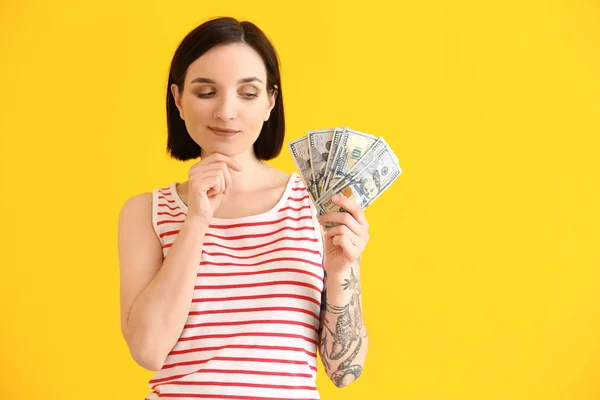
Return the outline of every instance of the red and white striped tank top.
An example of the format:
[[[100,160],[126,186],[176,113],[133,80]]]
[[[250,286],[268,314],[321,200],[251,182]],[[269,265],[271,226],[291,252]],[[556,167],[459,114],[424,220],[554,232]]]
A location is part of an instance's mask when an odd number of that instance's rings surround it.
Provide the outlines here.
[[[155,372],[148,385],[152,391],[145,399],[174,398],[183,400],[200,399],[237,399],[241,400],[286,399],[320,399],[316,386],[317,364],[316,357],[323,275],[323,246],[315,208],[310,199],[305,185],[297,173],[292,173],[283,195],[275,207],[259,215],[232,219],[213,219],[205,237],[190,310],[183,331],[160,371]],[[153,226],[163,246],[163,256],[166,257],[186,216],[187,208],[175,190],[176,182],[153,190]]]

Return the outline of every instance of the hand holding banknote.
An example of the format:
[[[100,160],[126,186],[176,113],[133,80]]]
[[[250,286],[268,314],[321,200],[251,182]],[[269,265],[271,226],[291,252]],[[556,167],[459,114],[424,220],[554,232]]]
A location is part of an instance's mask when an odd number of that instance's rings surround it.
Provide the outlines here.
[[[359,204],[345,197],[336,195],[332,197],[331,202],[338,208],[324,214],[319,217],[319,222],[325,225],[330,224],[333,226],[325,232],[324,255],[324,267],[329,275],[337,273],[342,273],[348,268],[358,261],[369,240],[369,225],[362,209]]]

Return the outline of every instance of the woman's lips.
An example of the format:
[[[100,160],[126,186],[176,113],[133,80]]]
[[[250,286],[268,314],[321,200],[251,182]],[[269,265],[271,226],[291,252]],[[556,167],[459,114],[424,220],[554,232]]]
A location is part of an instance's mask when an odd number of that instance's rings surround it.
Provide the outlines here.
[[[219,136],[231,136],[235,135],[241,131],[239,131],[228,129],[222,129],[213,127],[209,127],[210,130],[214,133]]]

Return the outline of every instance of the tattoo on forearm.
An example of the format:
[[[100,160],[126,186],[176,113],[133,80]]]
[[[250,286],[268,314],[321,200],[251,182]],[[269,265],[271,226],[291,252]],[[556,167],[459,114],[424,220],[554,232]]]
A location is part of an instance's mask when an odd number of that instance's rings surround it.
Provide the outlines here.
[[[323,291],[321,307],[322,323],[320,329],[320,351],[323,364],[329,370],[331,366],[331,361],[343,360],[332,375],[332,380],[336,386],[341,387],[350,382],[343,383],[346,376],[352,376],[352,380],[358,379],[362,371],[361,365],[351,363],[358,354],[362,345],[362,338],[367,336],[364,328],[360,300],[361,288],[352,268],[350,278],[345,280],[342,285],[343,289],[353,291],[349,303],[343,306],[330,305],[327,301],[326,290]],[[335,322],[333,331],[325,317],[326,310],[331,315],[335,316]],[[325,272],[324,279],[328,278]]]

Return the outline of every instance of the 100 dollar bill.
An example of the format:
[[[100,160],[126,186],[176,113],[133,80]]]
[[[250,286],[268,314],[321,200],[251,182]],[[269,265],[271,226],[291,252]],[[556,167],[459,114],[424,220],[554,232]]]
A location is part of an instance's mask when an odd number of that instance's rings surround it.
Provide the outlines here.
[[[344,128],[334,128],[334,132],[331,147],[329,153],[329,157],[326,164],[325,170],[323,175],[317,184],[317,190],[320,197],[326,189],[326,184],[328,180],[330,167],[332,167],[341,139],[342,135],[344,131]]]
[[[320,194],[321,198],[327,196],[329,192],[334,192],[339,187],[344,184],[347,180],[351,179],[360,172],[376,158],[379,157],[382,151],[388,151],[397,164],[400,162],[383,137],[379,137],[376,141],[358,161],[349,171],[340,174],[340,178],[334,186],[330,186],[326,192]]]
[[[376,200],[401,174],[402,170],[397,162],[397,158],[387,145],[385,148],[365,166],[362,170],[346,181],[335,190],[327,192],[327,195],[318,200],[316,204],[321,215],[331,211],[346,211],[332,202],[331,198],[335,195],[339,195],[347,198],[355,202],[364,210]],[[327,229],[336,225],[333,223],[329,223],[324,225]]]
[[[309,189],[308,192],[314,202],[317,198],[316,194],[310,190],[311,184],[313,180],[310,156],[309,143],[307,136],[290,142],[289,147],[292,154],[294,163],[302,178],[306,187]]]
[[[348,128],[344,128],[336,154],[335,158],[328,172],[328,180],[323,187],[326,192],[329,188],[337,186],[340,181],[344,176],[354,165],[369,149],[376,141],[378,138],[372,135],[356,131]]]
[[[312,180],[309,184],[309,191],[315,194],[315,198],[320,197],[320,189],[322,186],[322,181],[325,174],[327,163],[330,157],[333,138],[334,133],[334,129],[313,130],[308,132],[309,149],[312,172]]]

